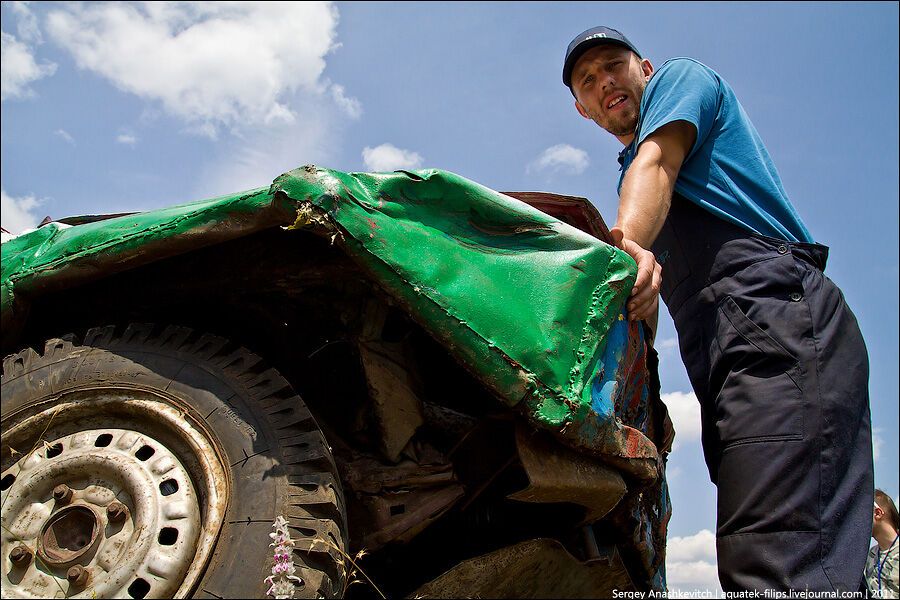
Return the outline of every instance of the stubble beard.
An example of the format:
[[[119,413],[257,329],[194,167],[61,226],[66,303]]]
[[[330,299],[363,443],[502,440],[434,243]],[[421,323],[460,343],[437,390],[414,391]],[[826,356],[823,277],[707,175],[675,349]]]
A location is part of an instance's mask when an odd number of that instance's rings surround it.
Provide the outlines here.
[[[618,119],[612,118],[604,123],[599,117],[599,115],[590,115],[599,126],[615,136],[622,137],[634,134],[636,131],[640,115],[638,110],[634,111],[629,107]],[[647,80],[643,80],[638,83],[639,93],[632,96],[639,104],[647,84]]]
[[[601,127],[613,135],[619,137],[626,136],[634,133],[636,129],[638,121],[638,115],[633,113],[624,115],[619,119],[605,121],[599,118],[599,115],[592,115],[593,120]]]
[[[593,122],[614,136],[620,137],[629,135],[634,133],[636,129],[638,120],[638,115],[629,111],[624,114],[611,118],[605,118],[600,114],[586,109],[586,111]]]

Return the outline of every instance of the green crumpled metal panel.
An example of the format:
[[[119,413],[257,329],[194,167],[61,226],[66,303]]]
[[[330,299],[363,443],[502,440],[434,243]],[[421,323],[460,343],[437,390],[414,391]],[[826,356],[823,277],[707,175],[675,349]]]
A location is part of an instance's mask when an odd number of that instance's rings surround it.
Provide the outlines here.
[[[276,202],[266,187],[249,191],[71,227],[51,223],[3,244],[0,259],[0,309],[3,329],[12,328],[15,320],[26,318],[30,298],[198,248],[219,243],[267,228],[291,223],[296,210],[291,202]]]
[[[551,430],[572,446],[602,457],[624,459],[624,467],[643,480],[656,478],[656,447],[639,432],[591,409],[591,381],[596,377],[610,327],[619,317],[637,272],[633,260],[624,253],[524,203],[448,172],[433,170],[379,174],[341,172],[307,165],[278,177],[270,187],[204,201],[62,229],[49,225],[2,245],[2,327],[26,314],[29,297],[274,226],[310,227],[330,235],[423,325],[505,402],[520,409],[536,424]]]

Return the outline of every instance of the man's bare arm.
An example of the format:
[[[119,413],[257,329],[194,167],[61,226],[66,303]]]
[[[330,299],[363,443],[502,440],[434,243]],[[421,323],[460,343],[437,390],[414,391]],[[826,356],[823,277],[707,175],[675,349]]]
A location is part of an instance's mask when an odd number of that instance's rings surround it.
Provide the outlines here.
[[[634,159],[625,175],[621,189],[616,227],[622,229],[625,239],[630,239],[647,249],[655,240],[667,215],[676,179],[683,163],[694,142],[696,131],[693,125],[685,121],[675,121],[660,128],[642,142]]]
[[[677,121],[663,126],[643,141],[623,180],[620,197],[617,221],[611,232],[618,246],[634,258],[638,265],[638,275],[628,303],[629,316],[633,319],[650,320],[655,324],[658,307],[658,297],[661,281],[661,268],[649,248],[657,237],[667,216],[676,180],[681,167],[696,138],[696,131],[693,125],[685,121]]]

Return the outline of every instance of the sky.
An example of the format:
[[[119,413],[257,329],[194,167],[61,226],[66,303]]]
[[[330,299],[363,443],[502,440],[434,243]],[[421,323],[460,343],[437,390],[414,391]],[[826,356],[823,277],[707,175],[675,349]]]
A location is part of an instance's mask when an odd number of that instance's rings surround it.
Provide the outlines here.
[[[283,172],[310,163],[349,172],[440,167],[501,191],[547,191],[590,198],[610,225],[616,219],[619,142],[577,113],[560,77],[566,44],[580,31],[602,24],[622,31],[658,69],[668,57],[689,56],[715,69],[732,87],[764,140],[798,213],[817,241],[831,247],[826,274],[839,285],[858,320],[868,347],[877,486],[898,498],[898,3],[675,3],[209,3],[2,3],[2,226],[15,234],[51,217],[147,210],[266,185]],[[679,433],[667,467],[673,506],[668,557],[669,584],[674,588],[718,589],[715,564],[715,487],[709,482],[699,444],[699,409],[679,357],[673,323],[663,309],[658,337],[662,391]]]

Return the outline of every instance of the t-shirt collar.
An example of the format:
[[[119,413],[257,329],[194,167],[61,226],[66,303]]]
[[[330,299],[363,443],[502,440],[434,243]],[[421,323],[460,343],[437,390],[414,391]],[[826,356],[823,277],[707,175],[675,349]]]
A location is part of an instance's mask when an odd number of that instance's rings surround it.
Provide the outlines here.
[[[618,154],[617,160],[620,166],[619,168],[620,172],[624,167],[625,159],[628,153],[631,149],[635,141],[632,141],[629,145],[625,146]]]

